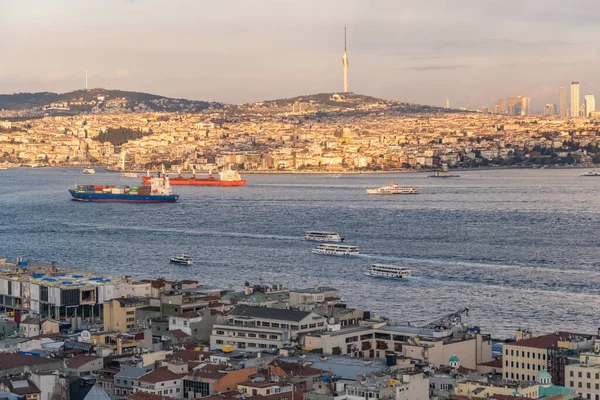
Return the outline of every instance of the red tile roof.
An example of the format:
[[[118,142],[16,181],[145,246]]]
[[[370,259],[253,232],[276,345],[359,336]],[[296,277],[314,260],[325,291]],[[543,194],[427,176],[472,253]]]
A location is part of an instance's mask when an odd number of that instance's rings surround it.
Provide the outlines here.
[[[150,383],[153,383],[169,381],[174,381],[182,378],[182,376],[171,371],[166,367],[160,367],[136,379],[138,381]]]
[[[173,398],[172,397],[164,396],[139,391],[133,394],[132,394],[127,397],[128,400],[173,400]]]
[[[214,380],[219,380],[223,377],[228,373],[222,370],[227,367],[226,366],[214,364],[208,364],[200,368],[195,370],[187,376],[192,380],[195,378],[202,378]]]
[[[169,330],[166,335],[170,335],[174,337],[181,338],[185,338],[189,337],[189,335],[181,330],[179,329],[175,329],[177,330]]]
[[[541,336],[528,339],[525,339],[510,343],[507,343],[506,346],[516,346],[546,349],[552,346],[556,346],[559,341],[568,341],[570,337],[580,337],[591,338],[591,335],[565,332],[557,332],[555,333]]]
[[[85,355],[77,355],[77,356],[70,358],[65,359],[66,368],[75,369],[79,368],[88,363],[97,360],[102,360],[102,357],[93,356]]]

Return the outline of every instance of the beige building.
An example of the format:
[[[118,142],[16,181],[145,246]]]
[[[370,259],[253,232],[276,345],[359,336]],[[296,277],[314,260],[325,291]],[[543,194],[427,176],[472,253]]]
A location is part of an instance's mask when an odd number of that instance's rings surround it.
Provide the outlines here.
[[[312,312],[289,310],[241,305],[230,312],[227,321],[214,323],[210,343],[210,349],[219,349],[225,346],[232,346],[237,349],[244,349],[248,351],[260,351],[264,349],[280,348],[289,343],[297,343],[303,335],[321,331],[326,329],[326,319],[322,316]]]
[[[440,330],[403,326],[392,326],[383,322],[366,326],[359,326],[316,334],[308,335],[304,338],[304,347],[311,349],[322,349],[324,354],[345,355],[368,358],[384,358],[390,354],[428,362],[435,366],[446,365],[447,361],[454,355],[458,356],[465,368],[476,369],[477,364],[488,362],[492,360],[491,341],[489,336],[465,331],[455,337],[450,330]]]
[[[135,327],[135,311],[137,308],[145,306],[144,300],[139,298],[117,298],[104,303],[103,316],[104,330],[111,331],[127,332]]]
[[[593,352],[580,353],[579,363],[569,365],[565,366],[565,386],[575,391],[585,399],[600,400],[600,340],[596,340]]]
[[[564,367],[567,362],[567,356],[572,356],[573,352],[578,352],[593,347],[594,341],[594,336],[563,332],[557,332],[552,334],[529,338],[505,344],[503,350],[503,379],[532,382],[540,372],[545,369],[550,373],[554,382],[559,385],[564,385]]]

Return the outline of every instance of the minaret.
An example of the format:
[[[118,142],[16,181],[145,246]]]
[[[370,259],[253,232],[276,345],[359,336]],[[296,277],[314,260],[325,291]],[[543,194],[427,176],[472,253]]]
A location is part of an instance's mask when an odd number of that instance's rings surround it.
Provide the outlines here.
[[[348,61],[346,37],[346,28],[345,26],[344,33],[344,37],[345,41],[344,48],[344,54],[342,59],[343,67],[343,74],[344,88],[344,92],[347,93],[348,91],[348,69],[349,65]]]

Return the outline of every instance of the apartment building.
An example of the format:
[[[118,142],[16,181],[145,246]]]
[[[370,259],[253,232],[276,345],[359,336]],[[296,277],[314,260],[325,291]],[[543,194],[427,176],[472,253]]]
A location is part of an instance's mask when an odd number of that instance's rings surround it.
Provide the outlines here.
[[[564,332],[557,332],[552,334],[528,338],[504,345],[503,354],[503,375],[504,379],[533,382],[542,370],[546,369],[556,384],[563,386],[565,382],[564,371],[568,357],[576,356],[583,350],[593,348],[595,336]]]
[[[274,349],[283,347],[286,343],[297,343],[301,336],[326,329],[326,319],[322,316],[312,312],[278,309],[243,305],[239,305],[229,313],[227,321],[214,323],[210,343],[210,349],[219,349],[225,346],[232,346],[237,349],[244,349],[248,351],[260,351],[266,349]]]
[[[137,308],[144,307],[146,304],[144,299],[135,297],[112,299],[104,303],[103,316],[103,324],[105,330],[124,332],[128,332],[135,327],[136,321],[135,313]]]
[[[600,400],[600,340],[596,340],[593,351],[581,353],[579,357],[579,362],[565,366],[565,386],[572,389],[585,399]]]

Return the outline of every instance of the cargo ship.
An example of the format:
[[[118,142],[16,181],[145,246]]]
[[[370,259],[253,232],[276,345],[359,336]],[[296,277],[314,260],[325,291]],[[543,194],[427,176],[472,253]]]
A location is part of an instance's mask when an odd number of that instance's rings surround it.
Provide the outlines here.
[[[69,189],[74,201],[101,202],[118,202],[141,203],[162,203],[175,202],[179,199],[179,195],[172,193],[169,179],[166,175],[162,177],[154,177],[149,181],[150,185],[138,186],[133,186],[117,187],[113,185],[76,185],[75,189]]]
[[[192,176],[188,178],[182,176],[180,169],[178,172],[178,176],[170,178],[171,185],[207,186],[241,186],[246,185],[247,181],[242,179],[237,172],[230,169],[225,169],[220,172],[218,179],[213,176],[210,170],[208,178],[196,178],[194,169],[192,169]],[[149,183],[152,178],[149,171],[148,171],[146,176],[141,177],[144,184]],[[163,169],[159,176],[162,175],[162,176],[166,175],[163,167]]]

